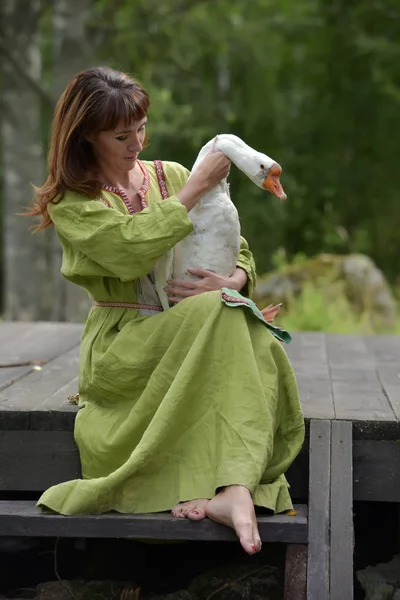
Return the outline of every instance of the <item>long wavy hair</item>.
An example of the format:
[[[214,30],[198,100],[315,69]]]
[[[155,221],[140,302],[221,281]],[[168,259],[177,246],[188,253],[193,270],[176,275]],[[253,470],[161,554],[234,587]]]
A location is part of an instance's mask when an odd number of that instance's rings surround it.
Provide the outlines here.
[[[48,161],[48,177],[43,186],[35,189],[36,193],[32,207],[26,211],[26,215],[41,217],[41,221],[36,230],[42,229],[52,224],[48,211],[48,204],[61,201],[67,191],[73,191],[94,199],[100,191],[100,184],[93,179],[93,172],[97,166],[93,149],[86,136],[97,132],[114,129],[122,120],[127,125],[145,118],[150,103],[148,94],[138,82],[124,73],[105,67],[96,67],[84,71],[78,74],[70,81],[57,104],[53,121]]]

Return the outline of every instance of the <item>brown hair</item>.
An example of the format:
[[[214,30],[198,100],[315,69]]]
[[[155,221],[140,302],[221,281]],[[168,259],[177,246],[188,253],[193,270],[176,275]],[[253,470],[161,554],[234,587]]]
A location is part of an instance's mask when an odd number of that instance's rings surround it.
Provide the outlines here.
[[[90,134],[115,128],[120,121],[124,121],[127,126],[144,118],[150,104],[148,94],[139,83],[124,73],[105,67],[96,67],[81,72],[70,81],[57,104],[53,121],[48,163],[49,173],[46,181],[42,187],[37,188],[33,206],[24,214],[43,217],[36,230],[43,229],[52,223],[47,208],[50,202],[54,203],[62,200],[67,189],[94,198],[99,192],[101,184],[90,179],[90,172],[96,168],[96,160],[91,145],[86,138]]]

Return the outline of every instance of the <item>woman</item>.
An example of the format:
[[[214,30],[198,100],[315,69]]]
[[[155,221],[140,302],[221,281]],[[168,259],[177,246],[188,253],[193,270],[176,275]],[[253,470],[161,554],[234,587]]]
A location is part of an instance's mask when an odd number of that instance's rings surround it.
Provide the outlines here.
[[[145,128],[149,99],[143,87],[122,73],[106,68],[93,68],[77,75],[68,85],[56,108],[49,159],[49,176],[43,187],[38,189],[32,214],[42,216],[41,228],[53,223],[63,248],[62,274],[69,280],[85,288],[94,302],[82,337],[79,382],[79,409],[75,426],[75,438],[80,451],[83,479],[63,483],[46,490],[37,504],[63,514],[98,513],[113,510],[129,514],[170,510],[176,517],[200,520],[206,516],[235,529],[245,551],[252,555],[261,549],[254,504],[280,513],[292,507],[284,473],[298,453],[303,442],[304,424],[294,375],[282,346],[246,307],[231,308],[221,301],[222,286],[251,295],[256,278],[253,258],[244,239],[235,273],[229,278],[202,271],[194,271],[201,277],[196,283],[170,282],[167,289],[173,308],[163,313],[154,289],[152,271],[157,259],[193,230],[188,214],[204,193],[228,174],[229,160],[220,152],[207,157],[191,179],[187,170],[176,163],[141,162],[138,157],[146,142]]]

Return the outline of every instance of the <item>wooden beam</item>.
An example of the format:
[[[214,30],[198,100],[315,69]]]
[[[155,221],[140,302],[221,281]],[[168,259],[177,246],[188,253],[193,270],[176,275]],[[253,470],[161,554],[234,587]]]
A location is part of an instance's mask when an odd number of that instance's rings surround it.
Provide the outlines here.
[[[307,545],[301,544],[288,544],[286,551],[284,586],[284,600],[306,600],[307,594],[307,559],[308,549]]]
[[[307,600],[329,600],[330,540],[329,536],[330,522],[330,478],[331,456],[331,422],[326,420],[312,420],[310,424],[310,470],[309,493],[309,530],[308,575]]]
[[[52,485],[71,479],[80,478],[81,470],[78,450],[74,444],[72,432],[55,431],[51,432],[31,431],[10,431],[0,430],[0,491],[43,491]]]
[[[354,492],[354,500],[386,502],[400,502],[400,441],[354,440],[353,445]]]
[[[143,539],[218,541],[237,541],[236,535],[232,529],[205,519],[197,522],[172,517],[171,512],[136,515],[130,514],[108,513],[97,515],[84,515],[64,516],[52,513],[44,513],[31,501],[0,501],[0,535],[7,536],[72,537],[87,537]],[[261,539],[265,542],[307,543],[307,506],[295,505],[297,516],[278,515],[257,517]]]
[[[353,474],[352,463],[353,459],[352,444],[352,422],[333,421],[331,425],[332,429],[331,462],[331,498],[330,531],[330,600],[353,600],[353,561],[354,539],[353,514]]]

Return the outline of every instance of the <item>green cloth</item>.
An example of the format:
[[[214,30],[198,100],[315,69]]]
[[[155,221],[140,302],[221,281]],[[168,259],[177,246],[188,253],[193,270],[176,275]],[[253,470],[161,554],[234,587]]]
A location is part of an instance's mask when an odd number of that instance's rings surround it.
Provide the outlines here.
[[[250,299],[245,297],[237,291],[227,288],[221,288],[221,300],[227,305],[233,307],[249,308],[253,313],[270,331],[274,337],[283,342],[288,343],[292,341],[291,335],[285,330],[266,321],[262,313],[255,303]]]
[[[63,514],[98,513],[113,510],[125,513],[157,512],[171,509],[177,502],[200,497],[212,497],[219,487],[240,483],[251,490],[255,503],[280,513],[292,507],[284,473],[300,450],[304,436],[304,423],[294,374],[282,346],[249,310],[231,308],[221,301],[221,290],[188,298],[167,311],[151,316],[140,316],[137,309],[93,307],[88,317],[81,344],[79,383],[79,409],[75,424],[75,439],[79,448],[83,478],[53,486],[40,497],[38,505]],[[134,280],[151,272],[157,259],[193,229],[186,210],[174,195],[185,183],[189,172],[175,163],[164,163],[170,198],[162,201],[153,164],[145,163],[150,175],[151,184],[147,196],[148,208],[131,217],[118,196],[108,192],[103,196],[113,208],[108,208],[101,199],[91,200],[69,192],[62,201],[50,207],[50,214],[63,247],[62,273],[68,279],[84,287],[94,300],[103,301],[137,302]],[[255,279],[254,261],[244,239],[238,264],[248,272],[248,293],[253,290]]]

